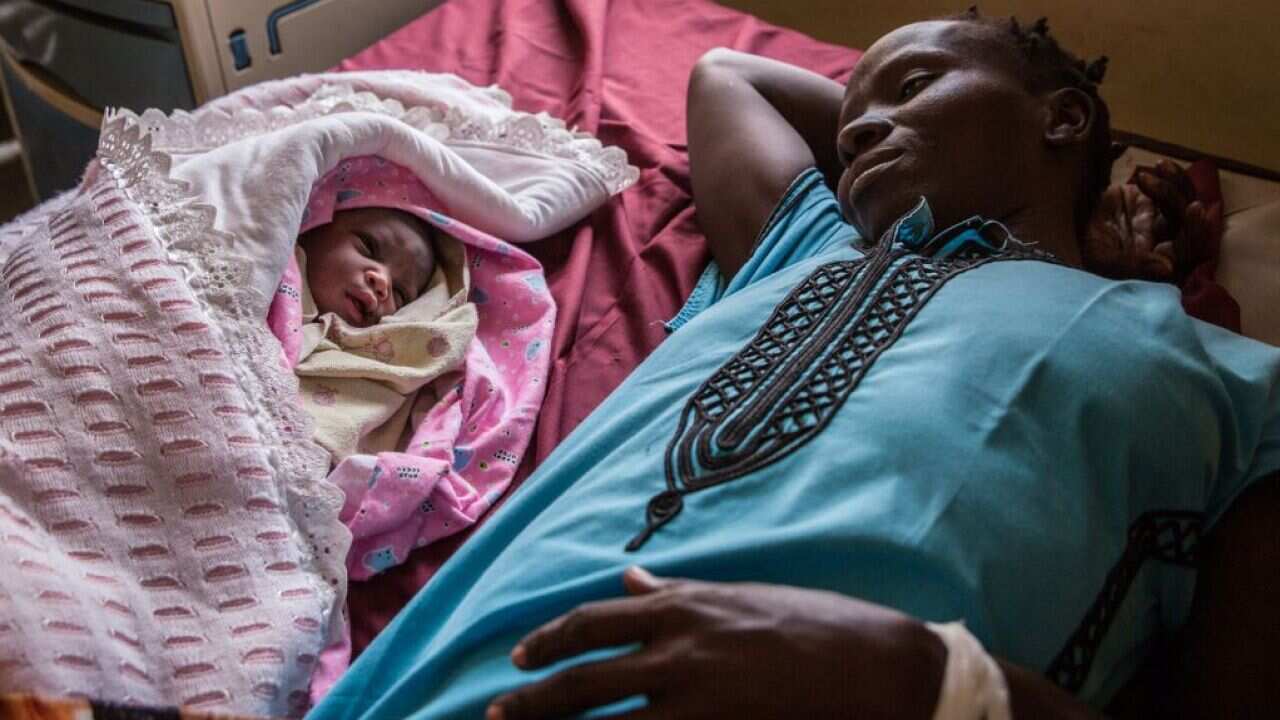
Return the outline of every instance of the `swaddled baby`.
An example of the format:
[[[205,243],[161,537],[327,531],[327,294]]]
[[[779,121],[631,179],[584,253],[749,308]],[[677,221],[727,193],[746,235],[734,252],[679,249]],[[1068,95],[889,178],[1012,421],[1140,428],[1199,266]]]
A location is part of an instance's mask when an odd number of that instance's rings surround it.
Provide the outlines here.
[[[297,258],[302,278],[302,344],[297,367],[304,405],[315,421],[315,440],[329,451],[334,464],[352,454],[400,450],[407,441],[414,410],[423,411],[440,397],[431,385],[459,367],[478,324],[474,306],[467,301],[468,275],[461,244],[410,213],[387,208],[368,207],[336,211],[331,222],[308,230],[298,238]]]

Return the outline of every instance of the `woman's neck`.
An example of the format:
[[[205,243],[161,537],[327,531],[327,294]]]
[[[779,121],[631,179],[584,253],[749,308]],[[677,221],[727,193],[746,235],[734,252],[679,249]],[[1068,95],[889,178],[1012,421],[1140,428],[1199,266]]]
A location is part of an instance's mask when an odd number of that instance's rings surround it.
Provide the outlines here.
[[[1083,265],[1073,214],[1069,208],[1065,210],[1045,204],[1020,208],[999,219],[1016,238],[1025,243],[1031,244],[1038,249],[1052,253],[1062,262],[1073,267],[1079,268]]]

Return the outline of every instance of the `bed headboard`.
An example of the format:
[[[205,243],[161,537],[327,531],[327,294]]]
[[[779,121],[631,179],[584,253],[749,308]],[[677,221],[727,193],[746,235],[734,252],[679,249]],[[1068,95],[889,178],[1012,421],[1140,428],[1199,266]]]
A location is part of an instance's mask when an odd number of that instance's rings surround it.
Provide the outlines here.
[[[1280,132],[1275,132],[1280,114],[1280,83],[1275,72],[1280,66],[1280,42],[1276,41],[1277,0],[1226,0],[1216,3],[1170,2],[1166,0],[1076,0],[858,0],[719,0],[722,4],[741,9],[775,23],[793,27],[824,41],[864,48],[887,31],[912,21],[959,12],[976,1],[984,15],[1016,15],[1029,21],[1047,15],[1053,32],[1068,47],[1087,56],[1108,55],[1111,61],[1102,91],[1112,110],[1114,128],[1274,172],[1272,179],[1280,178]]]

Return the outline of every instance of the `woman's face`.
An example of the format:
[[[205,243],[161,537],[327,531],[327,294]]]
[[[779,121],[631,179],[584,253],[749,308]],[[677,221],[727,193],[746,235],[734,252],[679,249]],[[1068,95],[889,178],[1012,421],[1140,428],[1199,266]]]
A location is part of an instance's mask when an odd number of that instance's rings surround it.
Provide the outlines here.
[[[844,96],[837,141],[844,170],[837,192],[844,216],[873,242],[923,196],[928,199],[939,229],[977,214],[1000,220],[1022,210],[1041,193],[1071,190],[1056,186],[1060,174],[1053,172],[1042,132],[1048,117],[1042,100],[1029,92],[1019,74],[1018,58],[993,35],[993,29],[967,22],[937,21],[907,25],[878,40],[856,65]]]
[[[418,297],[429,281],[435,266],[433,247],[428,234],[429,226],[402,212],[379,207],[336,212],[331,223],[307,232],[299,241],[307,254],[307,277],[308,287],[320,313],[333,312],[353,327],[366,327],[395,312]]]

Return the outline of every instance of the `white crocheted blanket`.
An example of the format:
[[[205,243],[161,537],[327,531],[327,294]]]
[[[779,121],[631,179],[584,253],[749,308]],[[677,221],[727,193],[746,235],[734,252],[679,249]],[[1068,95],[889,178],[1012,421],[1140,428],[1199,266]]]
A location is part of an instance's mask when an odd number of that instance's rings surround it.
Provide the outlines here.
[[[543,237],[567,226],[636,178],[623,155],[546,117],[514,112],[505,92],[473,87],[453,76],[393,72],[311,76],[250,88],[190,114],[109,112],[98,151],[80,186],[0,230],[0,531],[0,692],[19,690],[155,705],[185,704],[241,713],[281,715],[302,713],[316,657],[340,629],[349,534],[338,520],[342,494],[326,480],[327,454],[310,442],[310,422],[296,403],[296,381],[280,362],[281,348],[265,324],[267,309],[293,247],[312,185],[345,158],[377,154],[416,172],[464,222],[514,240]]]

